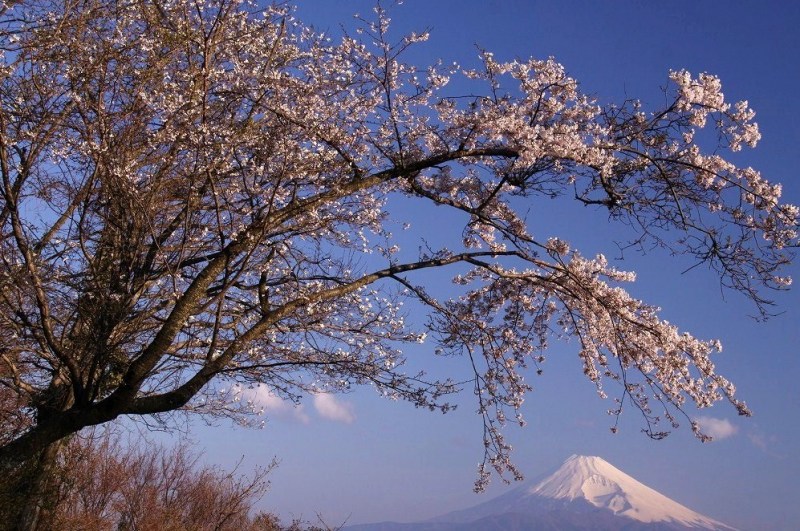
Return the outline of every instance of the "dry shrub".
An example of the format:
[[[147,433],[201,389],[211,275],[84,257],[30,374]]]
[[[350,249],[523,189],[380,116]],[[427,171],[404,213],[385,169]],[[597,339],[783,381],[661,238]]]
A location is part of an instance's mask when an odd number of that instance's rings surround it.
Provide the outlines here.
[[[119,436],[104,434],[100,436],[74,437],[62,451],[59,460],[60,474],[52,506],[51,525],[54,529],[90,531],[111,529],[144,531],[213,530],[279,530],[279,522],[273,515],[263,514],[250,518],[254,503],[262,497],[269,485],[266,476],[275,467],[275,462],[244,475],[238,474],[238,467],[229,472],[216,467],[200,466],[198,453],[185,442],[170,448],[149,443],[123,444]]]

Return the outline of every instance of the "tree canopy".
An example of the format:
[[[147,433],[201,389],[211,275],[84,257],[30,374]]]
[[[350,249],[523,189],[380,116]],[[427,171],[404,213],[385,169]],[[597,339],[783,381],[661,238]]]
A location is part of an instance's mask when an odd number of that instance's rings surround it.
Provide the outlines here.
[[[516,474],[500,429],[508,416],[524,423],[518,412],[529,386],[524,377],[544,359],[550,340],[574,337],[585,374],[604,395],[604,382],[619,383],[614,412],[627,402],[642,413],[649,436],[663,437],[689,402],[701,408],[726,399],[743,415],[750,412],[711,361],[720,343],[698,339],[660,318],[655,307],[630,296],[621,285],[636,279],[601,256],[584,256],[562,238],[539,239],[522,206],[559,195],[608,212],[609,222],[625,224],[637,234],[631,245],[662,248],[713,268],[724,286],[745,294],[765,316],[771,307],[768,292],[791,284],[782,271],[798,244],[798,207],[780,202],[781,189],[750,167],[737,167],[727,154],[757,145],[760,135],[748,102],[725,102],[717,76],[673,71],[661,106],[650,109],[635,99],[604,105],[587,95],[555,59],[502,61],[483,50],[481,68],[406,63],[405,50],[428,38],[426,33],[393,38],[381,7],[353,33],[333,41],[294,18],[290,7],[229,0],[85,1],[29,0],[6,4],[0,17],[0,176],[0,423],[0,463],[9,468],[31,460],[72,433],[125,416],[147,417],[177,410],[240,417],[258,412],[221,390],[262,384],[284,399],[372,384],[381,394],[447,412],[447,395],[467,386],[473,389],[485,427],[484,461],[476,487],[484,486],[491,470]],[[407,229],[420,242],[419,251],[399,248],[392,232],[404,227],[386,202],[398,197],[456,212],[464,222],[454,229],[462,244],[452,249],[427,245],[425,226]],[[467,357],[474,372],[471,382],[437,381],[403,371],[403,343],[425,341],[440,354]],[[426,290],[426,270],[450,268],[460,295],[440,300]],[[405,322],[401,303],[410,299],[427,308],[430,320],[420,329]]]

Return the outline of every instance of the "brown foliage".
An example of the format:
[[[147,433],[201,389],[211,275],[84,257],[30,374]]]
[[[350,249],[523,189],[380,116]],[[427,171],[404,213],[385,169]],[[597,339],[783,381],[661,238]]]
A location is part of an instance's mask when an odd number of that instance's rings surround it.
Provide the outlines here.
[[[51,486],[48,515],[40,520],[39,528],[89,531],[115,529],[150,531],[207,530],[279,530],[279,521],[273,515],[261,514],[254,518],[249,517],[253,505],[265,492],[269,484],[266,477],[275,465],[274,461],[265,467],[254,470],[250,475],[239,475],[235,469],[229,472],[215,467],[200,466],[198,456],[186,442],[170,448],[147,443],[125,444],[118,437],[105,434],[99,437],[75,437],[65,446],[58,459],[58,483]]]

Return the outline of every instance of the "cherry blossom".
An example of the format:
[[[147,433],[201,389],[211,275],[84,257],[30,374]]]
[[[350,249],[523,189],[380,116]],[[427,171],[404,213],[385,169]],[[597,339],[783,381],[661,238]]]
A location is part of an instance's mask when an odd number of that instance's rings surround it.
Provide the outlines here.
[[[771,304],[768,293],[792,283],[783,271],[798,243],[798,207],[781,202],[781,186],[732,160],[729,153],[756,146],[760,135],[748,102],[726,103],[719,78],[708,73],[670,72],[663,105],[656,107],[634,100],[609,105],[594,100],[554,58],[504,61],[482,50],[479,68],[407,63],[406,51],[430,38],[426,32],[394,37],[386,10],[361,19],[357,32],[332,39],[297,21],[290,7],[235,0],[65,4],[48,0],[30,0],[6,6],[0,17],[3,64],[0,73],[0,172],[2,179],[0,266],[0,380],[14,405],[2,418],[16,427],[3,432],[0,462],[14,466],[78,430],[126,415],[150,419],[178,410],[251,421],[258,408],[224,390],[262,388],[272,396],[294,401],[370,384],[383,396],[448,412],[447,396],[466,387],[474,393],[484,428],[485,455],[476,487],[483,488],[491,470],[518,476],[501,429],[508,419],[525,424],[519,411],[552,341],[571,339],[589,381],[613,401],[613,417],[629,407],[642,413],[648,435],[659,439],[676,426],[686,406],[704,408],[724,399],[745,416],[750,412],[712,362],[721,343],[697,338],[660,318],[656,307],[632,297],[624,288],[636,274],[616,269],[604,256],[586,257],[559,235],[539,235],[519,205],[560,196],[601,210],[636,233],[632,246],[662,248],[713,268],[724,286],[742,293],[766,316]],[[422,341],[441,354],[459,356],[474,372],[468,384],[404,372],[403,346]],[[423,225],[397,218],[389,203],[399,200],[440,207],[464,220],[455,230],[456,248],[431,246]],[[454,296],[438,298],[427,291],[425,270],[452,269]],[[403,318],[410,301],[429,310],[428,327],[413,327]],[[419,252],[402,247],[391,231],[403,229],[404,238],[418,237]],[[716,131],[717,146],[699,142],[703,128]]]

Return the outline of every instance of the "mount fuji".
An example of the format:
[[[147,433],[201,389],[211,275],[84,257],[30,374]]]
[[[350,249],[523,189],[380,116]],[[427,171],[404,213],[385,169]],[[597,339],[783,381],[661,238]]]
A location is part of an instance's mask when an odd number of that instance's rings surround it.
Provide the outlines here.
[[[387,522],[347,527],[347,531],[524,531],[530,530],[655,531],[673,531],[691,529],[730,531],[734,528],[698,513],[672,500],[621,471],[600,457],[573,455],[564,462],[558,470],[537,482],[525,484],[505,494],[470,508],[449,513],[425,522],[405,524]]]

